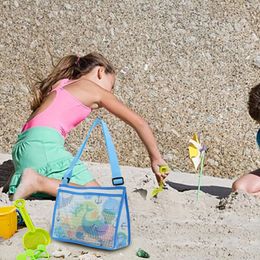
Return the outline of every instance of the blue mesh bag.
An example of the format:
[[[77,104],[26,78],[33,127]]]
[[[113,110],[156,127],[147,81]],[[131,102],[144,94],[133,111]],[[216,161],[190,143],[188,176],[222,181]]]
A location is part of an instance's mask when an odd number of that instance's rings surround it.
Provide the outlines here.
[[[130,221],[126,189],[123,185],[124,181],[121,175],[117,157],[113,143],[107,127],[103,120],[97,118],[89,129],[87,136],[73,160],[58,189],[52,220],[51,237],[55,240],[85,245],[91,247],[109,250],[116,250],[128,246],[131,240],[130,233]],[[109,187],[77,187],[69,184],[73,169],[80,157],[85,147],[92,130],[99,125],[101,126],[105,141],[112,173],[112,182],[113,186]]]

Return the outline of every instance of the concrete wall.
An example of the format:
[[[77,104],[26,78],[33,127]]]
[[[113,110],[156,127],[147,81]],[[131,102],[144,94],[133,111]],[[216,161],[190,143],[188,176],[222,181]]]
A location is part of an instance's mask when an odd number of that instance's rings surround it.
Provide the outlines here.
[[[255,140],[255,134],[258,127],[249,116],[247,112],[248,90],[259,81],[260,54],[259,41],[259,24],[260,10],[259,1],[170,1],[147,0],[107,1],[15,0],[1,1],[0,88],[0,151],[9,153],[23,124],[30,113],[28,103],[27,78],[35,73],[45,75],[52,69],[52,62],[65,55],[72,53],[82,55],[92,51],[100,51],[118,68],[118,77],[115,92],[118,97],[148,121],[158,139],[159,147],[172,168],[182,170],[193,171],[187,150],[188,142],[193,132],[203,132],[204,142],[209,148],[205,170],[211,175],[235,177],[259,166],[260,162]],[[144,147],[133,130],[118,119],[104,111],[94,112],[88,120],[72,132],[66,143],[69,150],[75,152],[85,135],[90,123],[97,115],[101,116],[108,122],[118,153],[121,165],[149,166],[149,159]],[[90,141],[88,156],[84,155],[84,159],[96,161],[107,161],[99,130]]]

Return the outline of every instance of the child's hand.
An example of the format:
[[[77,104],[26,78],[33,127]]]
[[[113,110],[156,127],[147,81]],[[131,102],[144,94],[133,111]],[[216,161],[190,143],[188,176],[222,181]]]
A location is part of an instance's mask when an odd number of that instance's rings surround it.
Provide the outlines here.
[[[160,186],[161,183],[165,184],[165,182],[164,181],[168,174],[169,173],[160,173],[159,171],[159,167],[162,165],[167,165],[167,163],[162,159],[158,159],[160,160],[152,160],[151,162],[151,166],[152,170],[154,173],[156,177],[157,181]]]

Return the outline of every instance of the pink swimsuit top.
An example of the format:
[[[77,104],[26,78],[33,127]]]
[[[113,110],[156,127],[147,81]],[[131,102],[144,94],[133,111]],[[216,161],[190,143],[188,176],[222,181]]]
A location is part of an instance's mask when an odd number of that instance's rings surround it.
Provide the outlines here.
[[[55,129],[65,138],[69,131],[75,127],[89,115],[91,111],[91,108],[87,107],[65,89],[63,87],[69,83],[70,83],[70,79],[63,79],[57,87],[50,92],[56,91],[56,95],[54,99],[50,105],[43,111],[38,114],[26,123],[22,128],[22,132],[27,130],[33,127],[39,126],[46,127],[50,127]]]

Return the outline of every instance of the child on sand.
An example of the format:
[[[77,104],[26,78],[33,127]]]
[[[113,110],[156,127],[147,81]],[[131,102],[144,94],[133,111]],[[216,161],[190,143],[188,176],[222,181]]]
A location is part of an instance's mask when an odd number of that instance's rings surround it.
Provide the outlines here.
[[[62,58],[47,77],[34,85],[34,97],[31,105],[32,113],[23,127],[12,150],[12,156],[15,168],[15,172],[11,180],[9,188],[9,194],[14,194],[13,199],[24,198],[36,193],[41,193],[56,196],[57,189],[64,174],[70,165],[73,156],[64,147],[64,141],[68,133],[88,116],[92,110],[104,108],[134,128],[147,149],[151,162],[151,167],[159,184],[167,176],[159,173],[159,166],[166,164],[161,155],[157,146],[155,138],[147,122],[117,99],[112,93],[116,77],[114,68],[107,59],[100,54],[96,53],[90,53],[82,57],[71,55]],[[80,160],[74,168],[70,185],[99,186],[83,163]]]
[[[241,190],[242,191],[255,195],[260,195],[260,169],[251,172],[244,175],[234,182],[232,187],[233,191]],[[260,84],[259,84],[254,87],[251,90],[249,94],[248,108],[250,116],[259,123],[260,123]],[[260,148],[260,130],[259,128],[257,135],[257,143]]]

